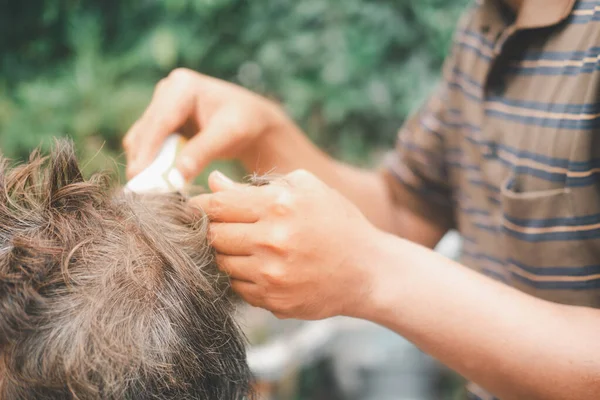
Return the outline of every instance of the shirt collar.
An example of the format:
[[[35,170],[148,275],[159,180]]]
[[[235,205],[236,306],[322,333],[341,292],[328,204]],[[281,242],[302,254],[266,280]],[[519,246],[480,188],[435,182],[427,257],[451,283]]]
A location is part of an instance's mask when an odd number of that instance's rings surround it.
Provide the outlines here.
[[[575,4],[576,0],[524,0],[516,15],[515,26],[518,29],[530,29],[548,27],[556,24],[567,18],[570,14]]]

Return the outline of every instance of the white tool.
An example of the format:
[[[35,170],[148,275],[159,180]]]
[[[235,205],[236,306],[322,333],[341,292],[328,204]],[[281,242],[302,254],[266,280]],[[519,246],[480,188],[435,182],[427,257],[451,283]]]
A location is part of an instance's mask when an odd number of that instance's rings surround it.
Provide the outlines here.
[[[162,147],[159,151],[154,161],[145,169],[129,181],[125,186],[125,190],[138,193],[165,193],[183,191],[187,183],[180,171],[176,169],[175,164],[177,156],[186,141],[184,137],[178,134],[171,134],[165,141]]]

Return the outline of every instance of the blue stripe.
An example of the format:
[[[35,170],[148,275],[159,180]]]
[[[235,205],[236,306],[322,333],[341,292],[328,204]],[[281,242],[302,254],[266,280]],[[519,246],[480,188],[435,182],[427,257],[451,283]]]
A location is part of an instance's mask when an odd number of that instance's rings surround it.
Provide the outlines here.
[[[478,165],[472,164],[464,164],[460,162],[452,161],[450,161],[446,163],[448,164],[446,165],[454,167],[461,169],[475,171],[480,171],[480,167]]]
[[[557,75],[562,76],[575,76],[583,74],[588,74],[600,70],[600,65],[593,63],[587,63],[582,66],[577,66],[549,67],[545,66],[533,67],[518,67],[512,66],[507,69],[507,73],[514,75],[522,75],[526,76],[539,75],[553,76]]]
[[[555,119],[543,118],[532,116],[523,116],[490,109],[486,109],[486,115],[505,120],[512,121],[528,125],[534,125],[544,127],[575,130],[592,130],[600,128],[600,116],[594,118],[590,120],[577,120]]]
[[[532,116],[523,116],[495,110],[486,107],[485,115],[501,119],[529,125],[533,125],[545,127],[574,130],[592,130],[600,127],[600,116],[590,119],[585,120],[581,119],[571,120],[556,118],[543,118]],[[460,84],[456,82],[449,82],[448,85],[453,88],[457,88],[468,97],[480,103],[482,100],[481,93],[474,94],[468,91]],[[508,105],[515,102],[505,99],[497,99],[496,103]],[[548,110],[554,108],[550,104],[546,104]],[[580,114],[571,111],[570,114]],[[576,107],[579,105],[572,105],[569,107]],[[521,108],[528,108],[523,106],[517,106]]]
[[[506,261],[527,272],[540,276],[561,276],[580,277],[600,274],[600,265],[591,265],[579,267],[566,267],[562,266],[546,267],[540,267],[525,265],[511,258]]]
[[[494,45],[494,43],[481,34],[477,32],[473,31],[469,29],[464,29],[459,32],[459,35],[464,34],[465,36],[469,36],[474,38],[484,45],[490,49],[493,49]]]
[[[483,53],[481,49],[466,43],[460,42],[460,41],[456,44],[463,49],[469,50],[470,51],[474,53],[479,57],[483,59],[488,62],[489,62],[493,59],[488,55]]]
[[[472,179],[472,180],[467,181],[471,184],[475,186],[481,186],[494,192],[499,193],[500,191],[500,189],[496,186],[485,181]]]
[[[439,158],[439,154],[431,150],[424,148],[413,143],[408,142],[400,137],[399,141],[399,145],[404,149],[423,154],[425,156],[433,162],[437,161]]]
[[[585,172],[596,168],[600,168],[600,159],[596,158],[586,161],[577,162],[562,158],[555,158],[522,150],[505,145],[490,141],[483,141],[467,136],[465,136],[468,141],[479,146],[484,146],[488,148],[482,152],[485,159],[497,159],[515,172],[529,174],[538,178],[553,182],[557,182],[562,183],[569,187],[579,187],[588,186],[597,183],[600,171],[591,173],[587,176],[581,177],[570,177],[565,173],[551,172],[528,166],[517,165],[512,161],[498,155],[495,149],[500,149],[509,153],[521,159],[528,159],[553,167],[557,167],[564,168],[572,172]],[[449,166],[470,170],[479,171],[480,167],[473,164],[466,165],[459,162],[448,162]],[[470,181],[470,183],[480,186],[485,184],[483,182],[475,181]],[[453,127],[461,124],[452,124]],[[475,129],[471,127],[468,129]]]
[[[524,227],[546,228],[560,226],[579,226],[600,223],[600,214],[596,214],[583,216],[559,218],[535,219],[528,219],[511,217],[505,214],[504,213],[504,218],[511,223]]]
[[[566,173],[553,173],[527,166],[516,165],[506,159],[498,158],[501,163],[512,169],[516,173],[530,175],[551,182],[556,182],[565,184],[565,186],[574,187],[587,186],[596,182],[596,178],[594,173],[587,177],[575,178],[567,178]]]
[[[550,157],[545,155],[534,153],[524,150],[519,149],[493,141],[486,141],[480,140],[470,137],[466,137],[467,141],[483,147],[487,147],[489,152],[495,153],[494,149],[499,149],[515,156],[521,159],[527,159],[553,167],[565,168],[569,171],[584,172],[596,168],[600,168],[600,158],[594,158],[587,161],[572,161],[566,158]],[[502,161],[509,162],[508,160],[504,160]]]
[[[537,178],[543,179],[549,182],[562,183],[566,187],[583,187],[593,185],[597,183],[600,172],[594,172],[587,176],[579,177],[571,177],[566,174],[560,173],[548,172],[543,170],[522,165],[516,166],[512,163],[499,157],[498,160],[512,169],[516,174],[524,174],[534,176]]]
[[[536,289],[549,290],[581,290],[600,289],[600,279],[591,280],[587,281],[573,282],[553,281],[546,281],[544,282],[534,281],[520,275],[513,273],[510,275],[515,279],[516,279],[529,286]]]
[[[501,119],[529,125],[533,125],[545,127],[574,130],[591,130],[600,128],[600,116],[585,120],[581,119],[570,120],[557,118],[544,118],[532,116],[524,116],[513,114],[491,109],[487,107],[485,112],[487,116],[495,117]],[[480,93],[476,94],[469,92],[460,84],[456,82],[449,82],[448,85],[459,90],[469,98],[479,103],[483,101]],[[510,100],[503,99],[494,102],[506,105],[512,105]],[[566,113],[575,115],[580,114],[572,111]],[[553,108],[548,103],[547,108]],[[528,108],[523,106],[515,106],[522,108]],[[571,107],[576,107],[579,105],[571,105]]]
[[[467,251],[463,251],[463,255],[464,254],[474,259],[479,260],[486,260],[498,265],[504,266],[506,264],[505,260],[493,257],[483,253],[474,253]]]
[[[600,112],[600,102],[594,103],[579,104],[565,103],[546,103],[540,102],[511,99],[499,96],[490,96],[489,101],[493,103],[499,103],[510,106],[540,111],[578,115],[583,114],[595,114]]]
[[[486,210],[482,209],[470,208],[461,208],[460,210],[463,214],[472,215],[483,215],[488,216],[491,214]]]
[[[527,61],[537,61],[541,60],[562,61],[566,60],[573,61],[577,61],[587,57],[594,57],[600,55],[600,47],[591,47],[586,50],[568,51],[530,51],[524,54],[520,59]]]
[[[592,15],[572,15],[567,19],[567,23],[574,24],[585,24],[594,21],[599,21],[600,19],[600,14],[596,13]]]
[[[466,242],[473,244],[477,244],[477,242],[475,238],[469,236],[463,235],[461,234],[462,239]]]
[[[488,225],[480,223],[473,223],[473,226],[486,231],[497,234],[501,232],[501,228],[497,226],[493,225]]]
[[[465,80],[474,86],[475,86],[480,89],[482,88],[482,84],[466,73],[460,70],[457,66],[453,68],[453,73],[457,76],[464,79]]]
[[[592,173],[588,176],[582,177],[569,177],[564,173],[553,173],[538,169],[532,168],[528,166],[518,166],[507,160],[499,157],[498,160],[518,174],[527,174],[551,182],[559,183],[563,184],[567,187],[583,187],[592,185],[597,183],[600,171]],[[454,162],[449,162],[448,165],[454,167],[471,170],[479,171],[480,167],[473,165],[466,165]],[[498,192],[499,188],[494,188],[482,181],[474,180],[469,180],[470,183],[477,186],[483,186],[491,190]]]
[[[487,198],[489,202],[495,205],[499,205],[501,204],[501,200],[498,199],[490,196],[487,197]]]
[[[449,129],[465,129],[467,124],[462,122],[450,122],[440,119],[440,123],[445,127]]]
[[[465,90],[459,83],[453,82],[448,82],[448,87],[457,89],[466,96],[472,100],[476,101],[476,102],[480,103],[484,100],[483,99],[480,94],[474,94]]]
[[[599,4],[597,0],[579,0],[581,1],[576,1],[575,6],[572,8],[575,10],[581,10],[592,9]]]
[[[507,281],[506,277],[499,273],[485,268],[481,268],[481,272],[485,275],[493,279],[501,282],[506,283]]]
[[[493,141],[481,140],[469,136],[465,136],[466,140],[479,146],[486,147],[488,152],[495,154],[495,149],[499,149],[516,156],[521,159],[527,159],[541,163],[553,167],[558,167],[567,169],[570,171],[583,172],[600,167],[600,158],[594,158],[588,161],[572,161],[566,158],[551,157],[544,155],[530,152]],[[480,128],[466,123],[460,124],[454,123],[449,125],[444,121],[440,121],[445,125],[466,129],[476,132],[480,132]],[[502,159],[502,161],[512,166],[513,165],[509,160]],[[485,157],[490,158],[492,154]]]
[[[538,169],[527,166],[518,166],[511,162],[503,158],[498,157],[498,160],[503,164],[509,167],[511,167],[514,172],[521,174],[525,174],[533,176],[552,182],[556,182],[567,183],[567,175],[564,173],[553,173]],[[584,184],[587,185],[588,181]],[[594,183],[592,181],[588,183]]]
[[[460,48],[471,51],[481,58],[487,62],[491,62],[492,57],[486,54],[484,54],[482,48],[486,48],[493,51],[494,47],[493,42],[489,40],[482,35],[476,32],[466,29],[468,30],[461,30],[459,34],[463,34],[467,36],[471,37],[475,39],[480,43],[481,47],[474,46],[461,40],[457,40],[455,44]]]
[[[566,158],[551,157],[544,155],[530,152],[493,141],[477,139],[471,136],[465,136],[466,140],[479,146],[484,146],[490,148],[490,151],[494,152],[494,149],[500,149],[518,157],[522,159],[528,159],[554,167],[566,168],[570,171],[584,172],[596,168],[600,168],[600,158],[596,158],[586,161],[573,161]],[[472,124],[464,123],[449,123],[440,119],[442,125],[456,129],[463,129],[478,133],[481,133],[481,128]],[[596,105],[600,107],[600,102]]]
[[[534,234],[535,233],[524,233],[515,231],[507,227],[503,227],[504,231],[509,235],[523,241],[537,243],[537,242],[554,241],[562,241],[585,240],[596,239],[600,238],[600,229],[572,232],[554,232]]]
[[[430,133],[437,137],[438,139],[443,140],[443,136],[442,133],[432,129],[424,124],[423,119],[425,117],[421,117],[419,120],[419,122],[421,126],[425,131]]]
[[[548,103],[510,99],[499,96],[491,96],[486,100],[490,103],[498,103],[509,106],[540,111],[544,111],[554,113],[560,113],[577,115],[586,114],[595,114],[600,112],[600,102],[594,103],[578,104],[566,103]],[[453,73],[478,89],[482,89],[482,85],[466,73],[454,67]],[[451,84],[465,91],[463,86],[456,82],[451,82]],[[573,122],[579,122],[578,120]]]

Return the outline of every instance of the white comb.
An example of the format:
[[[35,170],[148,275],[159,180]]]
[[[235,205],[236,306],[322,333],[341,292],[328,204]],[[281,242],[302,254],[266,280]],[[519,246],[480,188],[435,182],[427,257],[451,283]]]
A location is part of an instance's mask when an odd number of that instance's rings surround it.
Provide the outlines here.
[[[187,183],[180,171],[176,169],[175,162],[178,154],[186,141],[184,137],[178,134],[171,134],[165,141],[153,162],[145,169],[129,181],[125,186],[125,191],[140,193],[167,193],[183,191]]]

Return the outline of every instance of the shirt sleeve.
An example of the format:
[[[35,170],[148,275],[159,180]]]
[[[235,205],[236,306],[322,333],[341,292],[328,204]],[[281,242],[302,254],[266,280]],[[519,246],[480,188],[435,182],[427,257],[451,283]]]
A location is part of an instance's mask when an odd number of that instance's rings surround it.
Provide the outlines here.
[[[447,145],[450,128],[447,122],[450,106],[448,100],[449,81],[445,78],[438,86],[437,90],[415,114],[408,119],[398,133],[395,149],[386,155],[383,171],[391,192],[395,200],[419,215],[442,224],[449,229],[455,228],[452,195],[452,189],[449,179],[447,161]],[[446,70],[451,62],[449,59],[446,64]]]
[[[444,62],[442,78],[436,89],[422,107],[408,119],[398,133],[395,149],[387,154],[382,170],[393,200],[400,206],[405,207],[424,218],[448,229],[456,229],[453,189],[447,163],[457,149],[452,147],[453,141],[452,113],[458,108],[452,105],[451,87],[457,60],[461,50],[459,39],[466,28],[473,23],[473,18],[481,7],[481,2],[476,1],[468,8],[459,21],[450,54]]]

